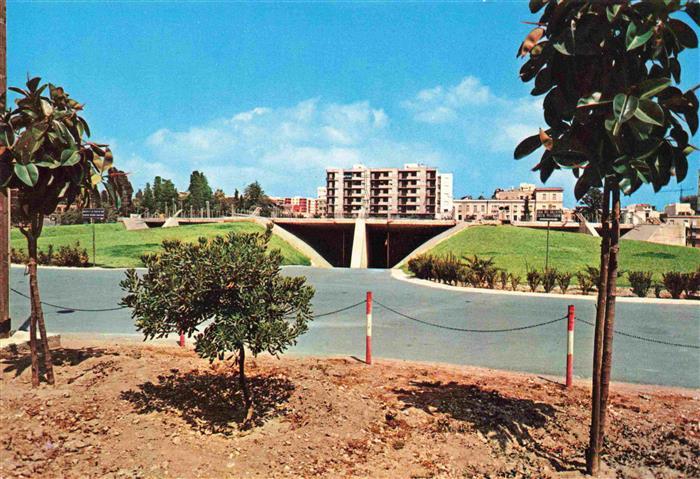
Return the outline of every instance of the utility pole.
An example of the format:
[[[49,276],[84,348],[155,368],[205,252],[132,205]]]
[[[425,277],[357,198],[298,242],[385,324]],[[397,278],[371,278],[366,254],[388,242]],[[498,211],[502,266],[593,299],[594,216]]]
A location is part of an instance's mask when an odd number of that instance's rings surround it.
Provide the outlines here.
[[[9,188],[0,188],[0,311],[0,338],[9,337],[11,324],[9,306],[10,245],[10,217],[11,201]],[[6,106],[7,75],[6,54],[7,49],[6,36],[6,0],[0,0],[0,111],[4,113]]]

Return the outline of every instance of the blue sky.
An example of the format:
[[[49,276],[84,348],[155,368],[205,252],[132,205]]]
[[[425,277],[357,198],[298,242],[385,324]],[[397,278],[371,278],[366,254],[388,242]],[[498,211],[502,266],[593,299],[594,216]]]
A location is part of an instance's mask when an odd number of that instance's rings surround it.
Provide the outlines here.
[[[271,195],[315,195],[315,188],[324,182],[324,166],[349,166],[355,163],[398,166],[406,162],[424,162],[455,174],[455,196],[489,194],[497,187],[515,186],[521,182],[539,183],[538,176],[528,170],[537,162],[536,156],[515,162],[511,154],[518,141],[543,126],[541,99],[528,96],[532,86],[519,82],[516,50],[529,29],[521,20],[533,20],[525,2],[397,3],[356,3],[90,2],[27,2],[8,0],[8,84],[22,84],[30,73],[64,86],[73,97],[84,103],[94,138],[113,144],[118,167],[128,170],[136,188],[158,175],[174,179],[179,189],[186,189],[190,170],[204,170],[213,186],[231,193],[257,178]],[[682,88],[700,83],[700,57],[697,50],[685,54]],[[644,188],[624,202],[650,202],[661,206],[678,198],[678,191],[655,194]],[[568,206],[573,205],[571,172],[554,174],[547,185],[566,187]],[[699,154],[691,155],[689,176],[681,186],[695,193]]]

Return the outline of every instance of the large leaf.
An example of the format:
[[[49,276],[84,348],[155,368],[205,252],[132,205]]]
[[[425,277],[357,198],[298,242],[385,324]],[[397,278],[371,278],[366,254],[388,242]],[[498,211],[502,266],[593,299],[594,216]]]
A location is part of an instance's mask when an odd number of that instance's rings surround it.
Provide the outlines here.
[[[638,105],[638,99],[631,95],[619,94],[615,96],[613,103],[613,109],[615,116],[615,121],[613,125],[612,133],[613,137],[618,137],[620,129],[623,123],[624,123],[633,117]],[[606,120],[606,127],[608,126]]]
[[[641,99],[643,100],[639,100],[637,108],[634,112],[634,116],[640,120],[646,123],[660,126],[664,126],[664,111],[657,103],[651,100]]]
[[[689,1],[686,5],[685,11],[693,20],[700,27],[700,3],[697,1]]]
[[[76,164],[80,161],[81,158],[80,153],[78,150],[74,150],[68,158],[64,161],[62,161],[63,166],[72,166]]]
[[[648,79],[640,83],[638,87],[639,97],[641,99],[647,99],[652,97],[658,94],[667,88],[671,84],[671,80],[668,78],[654,78],[652,79]]]
[[[591,96],[579,99],[577,103],[577,108],[590,108],[603,105],[609,104],[613,101],[609,100],[602,100],[602,92],[594,92]]]
[[[674,19],[670,19],[668,23],[672,29],[682,46],[689,48],[697,48],[698,44],[698,40],[697,36],[691,27],[685,23],[679,20]]]
[[[687,174],[688,168],[688,163],[686,155],[684,154],[682,150],[678,148],[673,148],[673,162],[675,174],[678,183],[682,182],[685,178]]]
[[[634,22],[630,22],[626,34],[625,40],[627,51],[635,49],[643,45],[652,37],[653,31],[650,27],[645,30],[637,26]]]
[[[622,6],[622,5],[617,4],[606,8],[606,12],[607,18],[610,23],[612,23],[615,21]]]
[[[535,13],[541,9],[549,0],[530,0],[529,3],[529,8],[531,12],[531,13]]]
[[[526,138],[517,145],[514,152],[514,158],[517,160],[521,159],[530,154],[536,150],[541,146],[541,143],[539,135],[533,135]]]
[[[26,165],[20,164],[19,163],[14,165],[14,172],[18,179],[27,185],[31,187],[35,186],[38,180],[39,175],[38,168],[34,164],[30,163]]]

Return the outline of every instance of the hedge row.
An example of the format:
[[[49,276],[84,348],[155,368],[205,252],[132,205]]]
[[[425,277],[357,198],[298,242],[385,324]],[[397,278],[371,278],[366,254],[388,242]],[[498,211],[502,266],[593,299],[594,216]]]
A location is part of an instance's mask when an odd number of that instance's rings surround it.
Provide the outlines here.
[[[481,258],[477,256],[458,258],[452,254],[444,256],[420,255],[408,261],[408,269],[416,278],[432,280],[448,284],[481,288],[495,288],[517,290],[523,279],[531,291],[537,291],[540,287],[546,293],[551,293],[557,286],[562,293],[567,293],[574,275],[582,294],[586,295],[598,289],[599,269],[591,266],[574,274],[560,271],[555,268],[537,269],[528,267],[525,278],[496,267],[492,258]],[[653,286],[657,298],[665,288],[673,298],[680,298],[683,293],[688,298],[695,296],[700,289],[700,267],[696,273],[667,272],[663,276],[663,283],[654,284],[652,272],[632,271],[626,273],[632,287],[632,292],[638,296],[645,297]],[[622,276],[626,272],[620,271],[618,275]]]
[[[56,252],[53,245],[49,244],[45,251],[39,251],[37,257],[38,264],[43,265],[78,267],[86,267],[90,265],[87,250],[80,247],[80,243],[76,241],[75,245],[70,245],[60,246]],[[11,248],[11,262],[18,264],[27,264],[29,259],[27,254],[22,250]]]

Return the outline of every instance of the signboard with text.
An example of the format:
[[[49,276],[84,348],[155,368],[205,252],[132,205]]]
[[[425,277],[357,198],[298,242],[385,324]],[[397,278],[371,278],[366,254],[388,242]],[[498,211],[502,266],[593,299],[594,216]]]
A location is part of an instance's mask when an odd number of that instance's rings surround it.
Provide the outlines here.
[[[82,218],[84,219],[99,220],[103,220],[105,217],[105,209],[101,208],[86,208],[82,210]]]
[[[542,210],[536,210],[536,221],[562,221],[562,210],[550,209]]]

